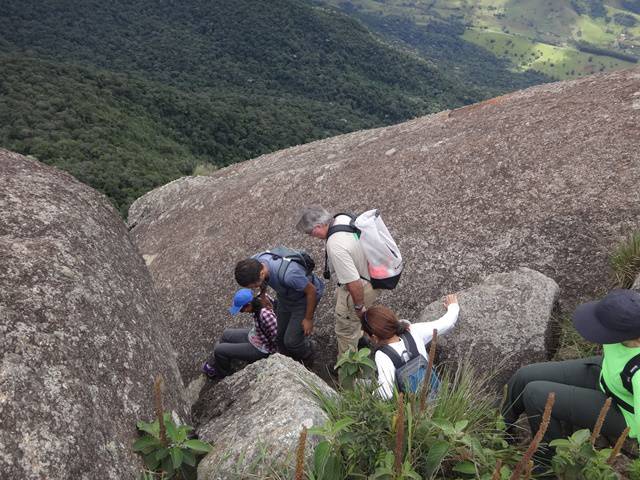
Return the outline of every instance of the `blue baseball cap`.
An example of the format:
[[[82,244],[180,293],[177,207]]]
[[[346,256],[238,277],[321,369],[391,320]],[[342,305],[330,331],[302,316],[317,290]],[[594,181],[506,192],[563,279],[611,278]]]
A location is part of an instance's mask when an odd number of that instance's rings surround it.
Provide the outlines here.
[[[245,288],[238,290],[233,297],[233,301],[232,305],[229,309],[229,311],[232,315],[236,315],[242,308],[253,300],[253,294],[252,290]]]
[[[573,315],[573,323],[577,331],[586,339],[594,343],[609,344],[640,338],[640,293],[626,289],[618,289],[611,292],[601,300],[582,304],[576,309]]]

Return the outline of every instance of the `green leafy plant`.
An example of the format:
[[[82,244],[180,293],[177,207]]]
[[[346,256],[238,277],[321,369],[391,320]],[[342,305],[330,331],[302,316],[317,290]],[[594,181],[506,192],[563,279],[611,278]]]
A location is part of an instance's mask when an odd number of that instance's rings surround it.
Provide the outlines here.
[[[371,350],[367,348],[363,348],[355,351],[350,350],[341,355],[337,362],[335,367],[338,371],[340,385],[344,388],[352,388],[357,378],[371,378],[376,369],[374,361],[370,358]]]
[[[422,478],[413,468],[409,460],[405,460],[401,465],[399,472],[395,463],[394,452],[391,451],[387,451],[383,453],[378,462],[374,473],[368,477],[371,480],[422,480]]]
[[[504,424],[498,411],[496,398],[488,388],[486,376],[477,374],[467,363],[452,371],[442,370],[442,381],[437,396],[426,404],[424,410],[420,410],[419,394],[406,394],[401,402],[388,401],[379,396],[376,383],[366,384],[357,381],[349,388],[341,389],[337,395],[323,395],[320,391],[315,391],[321,407],[327,414],[329,421],[322,427],[317,427],[311,431],[324,438],[314,453],[314,468],[309,480],[336,478],[402,479],[469,478],[492,480],[496,464],[501,461],[497,479],[507,479],[522,453],[516,448],[506,443],[504,435]]]
[[[629,238],[614,251],[610,258],[610,263],[614,276],[617,288],[631,288],[636,278],[640,273],[640,231],[629,236]]]
[[[640,480],[640,458],[637,458],[631,462],[628,467],[628,471],[627,471],[630,480]]]
[[[157,376],[154,383],[154,395],[156,419],[151,423],[139,421],[136,428],[144,434],[133,445],[133,450],[141,454],[148,471],[143,472],[143,480],[153,478],[152,474],[157,472],[162,480],[174,478],[189,480],[196,478],[196,456],[208,453],[212,448],[210,444],[197,439],[188,438],[193,428],[187,425],[176,425],[170,413],[163,410],[162,393],[162,376]]]
[[[618,477],[614,470],[608,463],[612,450],[608,449],[597,450],[590,440],[592,436],[590,430],[583,429],[577,431],[565,439],[558,439],[551,441],[549,445],[556,448],[556,452],[552,460],[552,469],[559,479],[566,480],[616,480]]]
[[[188,439],[189,433],[194,429],[187,425],[176,425],[168,411],[163,414],[163,423],[166,430],[165,440],[162,439],[160,423],[157,419],[153,422],[149,423],[142,421],[138,422],[137,428],[145,434],[133,444],[133,450],[141,454],[147,468],[154,472],[161,472],[163,479],[175,478],[188,480],[195,479],[195,469],[197,462],[196,456],[207,454],[212,448],[210,444],[197,439]]]

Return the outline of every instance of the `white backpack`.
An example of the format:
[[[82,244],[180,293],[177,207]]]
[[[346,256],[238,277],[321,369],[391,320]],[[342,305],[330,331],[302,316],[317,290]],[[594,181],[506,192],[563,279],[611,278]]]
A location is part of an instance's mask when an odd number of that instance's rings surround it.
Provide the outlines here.
[[[374,289],[394,289],[398,284],[403,268],[403,261],[398,247],[383,221],[378,210],[374,209],[365,212],[358,216],[352,214],[340,213],[334,216],[345,215],[351,218],[349,225],[331,225],[328,231],[327,239],[333,234],[339,232],[346,232],[355,233],[359,239],[367,260],[371,284]],[[325,250],[325,266],[324,277],[329,280],[330,274],[328,267],[327,255]]]

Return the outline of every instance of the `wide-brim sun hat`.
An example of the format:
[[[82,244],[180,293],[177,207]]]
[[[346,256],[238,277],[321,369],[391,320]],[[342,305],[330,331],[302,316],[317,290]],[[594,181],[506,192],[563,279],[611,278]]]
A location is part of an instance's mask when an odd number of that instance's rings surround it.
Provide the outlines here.
[[[572,317],[575,328],[584,338],[594,343],[609,344],[640,338],[640,293],[632,290],[618,289],[611,292],[601,300],[585,303],[576,308]]]

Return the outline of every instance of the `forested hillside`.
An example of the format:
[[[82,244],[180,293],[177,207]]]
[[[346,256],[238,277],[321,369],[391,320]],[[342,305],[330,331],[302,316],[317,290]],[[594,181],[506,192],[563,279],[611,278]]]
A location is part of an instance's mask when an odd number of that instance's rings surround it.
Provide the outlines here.
[[[491,92],[467,87],[444,75],[425,61],[384,44],[359,23],[342,14],[314,7],[300,0],[277,0],[272,2],[183,0],[130,2],[5,0],[0,18],[0,51],[4,68],[0,74],[0,145],[64,168],[108,195],[123,213],[134,198],[156,186],[188,172],[199,162],[225,165],[286,146],[357,129],[394,123],[408,118],[477,101]]]

